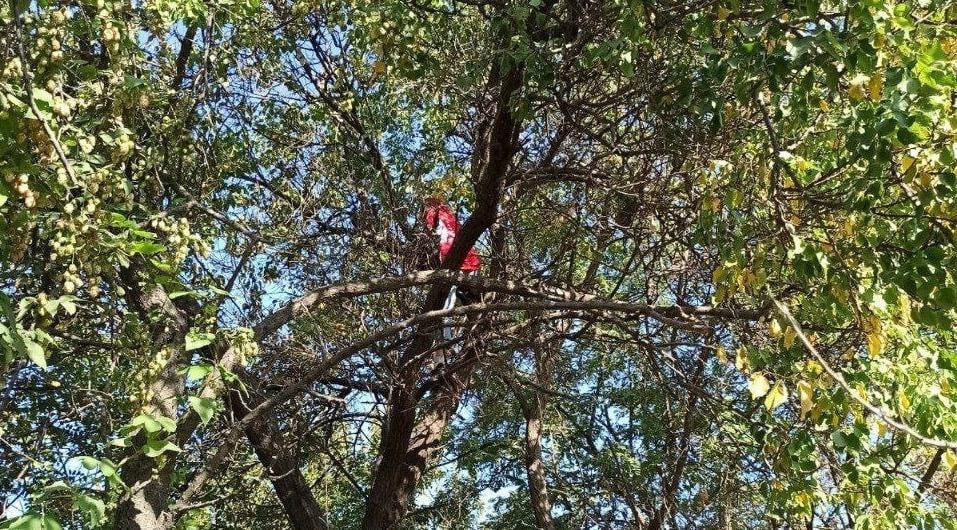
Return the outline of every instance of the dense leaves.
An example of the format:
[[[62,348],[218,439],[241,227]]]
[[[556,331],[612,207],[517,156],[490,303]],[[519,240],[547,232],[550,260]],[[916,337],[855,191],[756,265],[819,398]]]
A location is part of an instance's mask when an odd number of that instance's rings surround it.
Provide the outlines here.
[[[627,0],[146,1],[11,2],[0,8],[0,376],[0,528],[671,528],[953,528],[957,506],[957,249],[957,116],[957,5],[945,1],[861,2],[642,2]],[[462,228],[444,264],[420,218],[423,201],[443,197],[461,214]],[[483,258],[483,269],[471,277],[453,272],[474,244]],[[463,294],[454,310],[441,309],[452,283]]]

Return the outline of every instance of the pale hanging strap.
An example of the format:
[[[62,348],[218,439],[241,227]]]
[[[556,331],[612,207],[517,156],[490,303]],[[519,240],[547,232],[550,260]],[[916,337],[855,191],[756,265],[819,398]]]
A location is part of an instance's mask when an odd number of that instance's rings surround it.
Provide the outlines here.
[[[455,305],[457,294],[457,286],[452,284],[447,297],[443,306],[443,310],[451,310]],[[452,340],[452,329],[450,325],[444,325],[442,332],[444,340],[448,341]]]

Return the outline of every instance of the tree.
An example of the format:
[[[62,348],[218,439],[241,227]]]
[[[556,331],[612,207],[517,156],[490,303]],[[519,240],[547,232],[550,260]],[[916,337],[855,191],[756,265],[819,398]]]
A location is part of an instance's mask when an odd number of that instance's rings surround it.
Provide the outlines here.
[[[404,0],[332,2],[237,1],[61,2],[12,2],[0,10],[0,223],[0,335],[4,358],[0,410],[0,484],[5,485],[1,528],[561,528],[815,528],[952,528],[957,502],[957,347],[952,329],[957,305],[955,118],[957,8],[950,2],[658,2],[579,0]],[[452,248],[440,264],[419,215],[425,196],[444,195],[464,218]],[[453,284],[479,294],[478,300],[442,309]],[[484,258],[478,276],[457,271],[473,245]]]

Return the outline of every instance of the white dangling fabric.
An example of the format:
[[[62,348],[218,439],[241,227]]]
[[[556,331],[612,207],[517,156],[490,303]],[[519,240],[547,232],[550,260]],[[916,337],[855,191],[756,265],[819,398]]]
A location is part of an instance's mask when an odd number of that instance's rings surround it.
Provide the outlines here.
[[[457,295],[457,286],[452,284],[448,295],[443,306],[443,310],[449,310],[454,307]],[[448,341],[452,340],[452,329],[450,325],[444,325],[442,332],[444,340]]]
[[[450,245],[453,240],[455,236],[455,232],[448,227],[442,219],[438,219],[435,229],[435,233],[438,237],[441,245]]]

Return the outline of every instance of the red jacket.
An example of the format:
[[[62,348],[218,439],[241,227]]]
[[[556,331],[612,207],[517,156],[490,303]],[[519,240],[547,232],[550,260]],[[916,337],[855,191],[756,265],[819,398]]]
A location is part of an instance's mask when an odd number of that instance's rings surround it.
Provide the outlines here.
[[[427,228],[439,237],[439,252],[440,262],[444,262],[459,229],[459,224],[455,215],[447,205],[438,201],[427,200],[423,219]],[[474,248],[470,248],[460,268],[463,271],[477,271],[480,267],[480,259]]]

